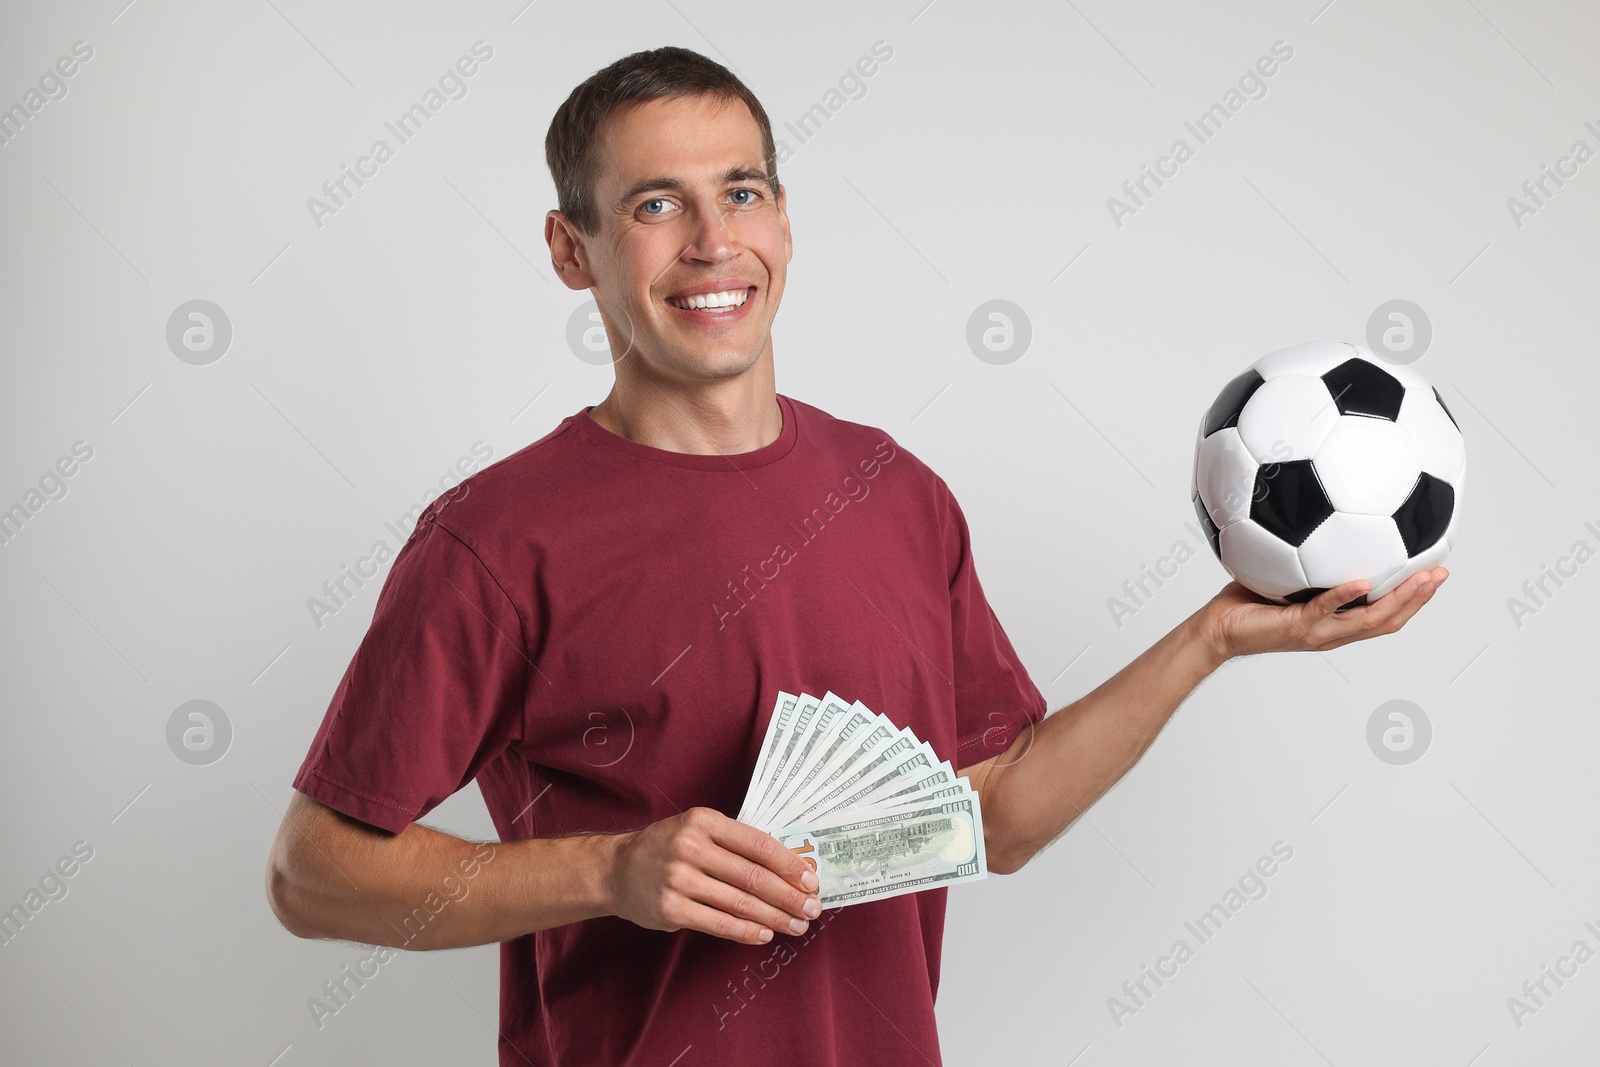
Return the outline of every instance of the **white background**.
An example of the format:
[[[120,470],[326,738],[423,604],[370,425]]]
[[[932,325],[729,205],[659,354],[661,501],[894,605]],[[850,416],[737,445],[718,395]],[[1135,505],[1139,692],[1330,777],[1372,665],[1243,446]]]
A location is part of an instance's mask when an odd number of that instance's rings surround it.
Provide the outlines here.
[[[1600,920],[1592,676],[1600,563],[1587,563],[1519,626],[1506,602],[1581,539],[1600,550],[1593,425],[1600,162],[1590,162],[1519,226],[1506,201],[1600,124],[1594,7],[1546,2],[1018,3],[356,3],[112,1],[4,6],[0,107],[10,107],[79,39],[94,55],[1,151],[0,509],[13,506],[80,439],[94,454],[0,551],[3,759],[0,907],[10,908],[80,839],[95,855],[0,953],[0,1059],[19,1064],[493,1063],[497,949],[401,955],[319,1031],[305,1004],[360,948],[292,939],[266,907],[262,870],[293,776],[372,611],[376,582],[318,629],[305,604],[481,440],[501,459],[605,394],[612,372],[576,358],[564,330],[583,297],[555,283],[541,226],[555,199],[541,144],[553,110],[592,71],[631,51],[674,42],[730,64],[761,99],[794,156],[783,166],[796,249],[775,336],[779,391],[884,429],[947,478],[965,508],[989,598],[1052,708],[1082,696],[1204,602],[1227,578],[1206,549],[1118,627],[1105,602],[1189,533],[1193,429],[1218,387],[1263,353],[1314,338],[1364,339],[1372,310],[1399,297],[1426,309],[1435,339],[1415,368],[1437,385],[1463,427],[1472,477],[1450,582],[1401,635],[1332,652],[1237,661],[1203,684],[1124,782],[1023,872],[952,891],[939,1008],[949,1064],[1572,1064],[1593,1053],[1600,962],[1589,962],[1519,1028],[1505,1002]],[[480,38],[494,58],[336,214],[314,225],[307,202]],[[1267,886],[1120,1028],[1106,1002],[1161,954],[1278,840],[1295,850]],[[1278,40],[1294,49],[1254,99],[1120,227],[1106,201],[1153,163]],[[205,367],[179,361],[164,338],[174,308],[199,297],[223,307],[235,333],[225,357]],[[1392,767],[1367,748],[1367,718],[1388,699],[1415,701],[1434,726],[1424,759]],[[192,698],[222,706],[234,730],[222,761],[191,767],[168,750],[167,718]],[[966,344],[967,317],[992,298],[1024,308],[1034,339],[1009,366],[980,362]],[[805,145],[784,131],[879,41],[894,53]],[[428,819],[463,836],[494,836],[475,786]]]

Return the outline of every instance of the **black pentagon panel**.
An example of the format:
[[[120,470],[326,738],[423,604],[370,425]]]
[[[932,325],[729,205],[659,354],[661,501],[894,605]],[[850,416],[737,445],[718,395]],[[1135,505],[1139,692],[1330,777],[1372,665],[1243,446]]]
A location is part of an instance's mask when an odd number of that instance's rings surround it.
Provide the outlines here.
[[[1434,545],[1444,533],[1453,514],[1454,490],[1448,483],[1423,471],[1407,498],[1393,515],[1409,557],[1414,557]]]
[[[1455,426],[1458,431],[1460,430],[1459,424],[1448,407],[1443,400],[1437,388],[1433,387],[1433,392],[1439,405],[1445,412]]]
[[[1310,587],[1288,595],[1284,598],[1291,603],[1306,603],[1325,592],[1328,587]],[[1368,602],[1366,593],[1338,607],[1335,612],[1341,612],[1356,606],[1365,606]]]
[[[1204,424],[1204,436],[1208,437],[1219,429],[1235,426],[1244,405],[1265,380],[1252,368],[1233,379],[1223,388],[1207,413]]]
[[[1216,556],[1220,561],[1220,532],[1214,522],[1209,515],[1204,503],[1197,492],[1193,499],[1193,504],[1203,530]]]
[[[1361,358],[1353,358],[1327,372],[1322,377],[1342,414],[1375,417],[1394,421],[1398,416],[1405,389],[1398,380],[1377,365]]]
[[[1293,546],[1299,547],[1316,528],[1333,513],[1334,509],[1314,470],[1311,459],[1264,465],[1257,470],[1250,516],[1267,530]]]

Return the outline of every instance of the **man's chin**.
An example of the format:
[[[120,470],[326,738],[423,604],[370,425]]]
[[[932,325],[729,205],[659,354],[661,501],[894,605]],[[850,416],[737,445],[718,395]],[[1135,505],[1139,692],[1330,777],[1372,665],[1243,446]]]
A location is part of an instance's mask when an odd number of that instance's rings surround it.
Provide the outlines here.
[[[711,354],[697,353],[681,355],[673,359],[667,369],[673,377],[689,382],[702,381],[707,382],[722,381],[739,377],[751,371],[759,361],[759,354],[753,356],[742,352]]]

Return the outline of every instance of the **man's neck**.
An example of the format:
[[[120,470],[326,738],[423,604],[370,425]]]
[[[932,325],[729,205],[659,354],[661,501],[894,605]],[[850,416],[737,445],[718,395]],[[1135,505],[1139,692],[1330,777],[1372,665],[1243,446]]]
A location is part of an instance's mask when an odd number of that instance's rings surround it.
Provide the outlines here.
[[[733,455],[754,451],[775,442],[783,428],[782,410],[777,403],[770,361],[764,360],[747,373],[731,379],[685,386],[675,383],[619,378],[606,398],[588,413],[603,428],[636,442],[664,450],[688,454]]]

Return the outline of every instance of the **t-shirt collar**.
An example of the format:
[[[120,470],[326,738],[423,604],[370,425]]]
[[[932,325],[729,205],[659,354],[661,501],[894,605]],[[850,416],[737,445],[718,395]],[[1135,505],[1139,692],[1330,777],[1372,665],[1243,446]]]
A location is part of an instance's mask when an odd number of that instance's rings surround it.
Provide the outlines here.
[[[601,425],[590,415],[593,405],[586,406],[570,418],[574,425],[590,439],[633,457],[685,468],[732,472],[759,467],[780,460],[792,450],[799,438],[795,408],[788,397],[777,393],[783,424],[779,436],[769,444],[753,451],[725,455],[682,453],[650,446],[619,435]]]

